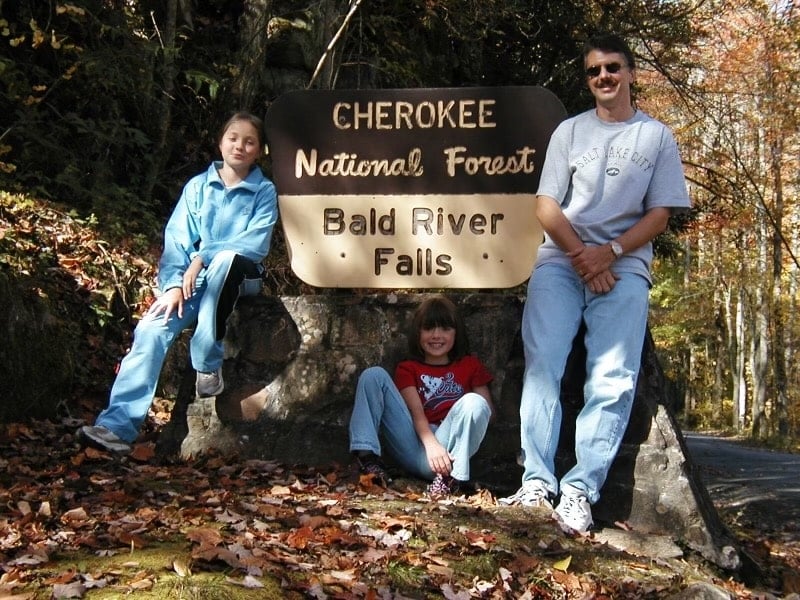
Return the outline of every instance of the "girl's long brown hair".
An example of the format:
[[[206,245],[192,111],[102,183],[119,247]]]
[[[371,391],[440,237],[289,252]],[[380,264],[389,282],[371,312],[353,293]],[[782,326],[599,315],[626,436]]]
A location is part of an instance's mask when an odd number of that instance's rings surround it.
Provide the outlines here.
[[[455,328],[455,335],[454,346],[448,354],[448,359],[452,362],[461,358],[469,353],[469,348],[465,325],[455,304],[444,296],[434,296],[424,300],[416,310],[413,316],[408,337],[409,354],[415,359],[424,361],[425,355],[420,344],[420,331],[439,327]]]

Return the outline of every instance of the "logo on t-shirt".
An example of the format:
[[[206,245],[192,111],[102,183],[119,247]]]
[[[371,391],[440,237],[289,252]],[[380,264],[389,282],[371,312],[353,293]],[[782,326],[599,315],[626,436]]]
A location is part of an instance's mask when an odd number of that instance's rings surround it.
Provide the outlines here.
[[[426,407],[432,407],[449,400],[453,401],[459,399],[464,393],[463,388],[456,380],[453,372],[449,372],[443,376],[435,376],[424,374],[420,376],[423,386],[420,392]]]

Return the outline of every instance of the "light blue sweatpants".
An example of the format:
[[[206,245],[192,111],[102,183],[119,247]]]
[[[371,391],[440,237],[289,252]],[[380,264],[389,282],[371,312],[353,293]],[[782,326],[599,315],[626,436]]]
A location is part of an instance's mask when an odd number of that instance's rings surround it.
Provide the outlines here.
[[[153,401],[162,366],[168,350],[183,330],[195,326],[190,345],[190,357],[195,370],[209,372],[221,367],[223,360],[224,323],[240,295],[253,295],[259,292],[261,284],[256,265],[231,251],[223,251],[218,254],[198,276],[196,292],[184,302],[182,319],[174,311],[167,322],[162,315],[155,316],[145,315],[136,327],[131,351],[121,361],[119,371],[111,390],[108,407],[99,414],[95,424],[105,427],[127,442],[134,441]]]

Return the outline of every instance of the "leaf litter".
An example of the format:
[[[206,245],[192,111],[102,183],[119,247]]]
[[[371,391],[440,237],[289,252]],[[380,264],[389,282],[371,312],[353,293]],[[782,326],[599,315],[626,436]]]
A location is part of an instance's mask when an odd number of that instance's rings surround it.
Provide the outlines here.
[[[424,482],[397,478],[391,488],[383,488],[340,465],[314,468],[209,454],[186,462],[156,457],[151,442],[136,445],[130,456],[120,459],[90,448],[80,448],[74,438],[75,418],[59,422],[38,422],[0,427],[0,467],[0,598],[107,598],[136,593],[137,597],[194,597],[185,590],[212,586],[214,598],[284,597],[291,598],[589,598],[664,598],[695,582],[709,582],[728,591],[732,598],[757,598],[756,593],[689,553],[674,559],[649,560],[613,549],[591,536],[566,537],[544,511],[498,506],[490,490],[434,502],[424,495]],[[787,563],[797,560],[797,547],[772,545]]]
[[[84,419],[69,419],[0,425],[0,598],[116,598],[128,595],[157,598],[456,598],[664,598],[700,581],[726,589],[732,598],[767,598],[767,592],[752,590],[688,552],[682,557],[650,560],[613,549],[592,536],[568,538],[543,514],[522,509],[498,507],[489,489],[461,498],[432,502],[424,496],[424,483],[397,479],[390,490],[382,488],[369,476],[359,477],[340,465],[314,469],[261,460],[241,460],[211,455],[180,463],[157,456],[153,442],[137,443],[129,457],[119,460],[92,448],[80,449],[72,436]],[[0,195],[0,260],[21,273],[47,275],[40,283],[59,303],[74,297],[75,281],[95,295],[110,297],[129,288],[148,289],[155,263],[123,247],[97,240],[93,231],[58,211]],[[800,593],[800,526],[781,519],[780,511],[754,519],[723,505],[720,510],[766,573],[764,587],[779,594]],[[89,332],[85,340],[95,351],[88,362],[90,380],[108,364],[98,353],[115,345]],[[156,431],[169,420],[170,411],[157,403],[146,427]],[[39,259],[58,263],[73,279],[64,282],[38,263]],[[147,298],[129,297],[127,304],[138,313]],[[58,241],[52,257],[39,253],[54,240]],[[78,398],[78,409],[88,409],[92,402]]]

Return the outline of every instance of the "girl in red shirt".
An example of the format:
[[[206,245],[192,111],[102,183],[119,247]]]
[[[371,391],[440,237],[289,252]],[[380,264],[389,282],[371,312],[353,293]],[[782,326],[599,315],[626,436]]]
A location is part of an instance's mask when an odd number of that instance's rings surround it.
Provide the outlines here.
[[[479,359],[469,353],[465,328],[454,304],[444,296],[435,296],[425,300],[415,311],[408,340],[410,358],[402,361],[396,367],[394,379],[381,367],[370,367],[361,374],[357,385],[354,409],[350,421],[350,451],[356,455],[362,473],[371,473],[384,484],[390,483],[381,459],[382,451],[380,436],[392,458],[407,472],[432,482],[428,487],[428,493],[435,498],[457,493],[460,484],[470,480],[469,460],[481,444],[494,411],[488,386],[493,377]]]

